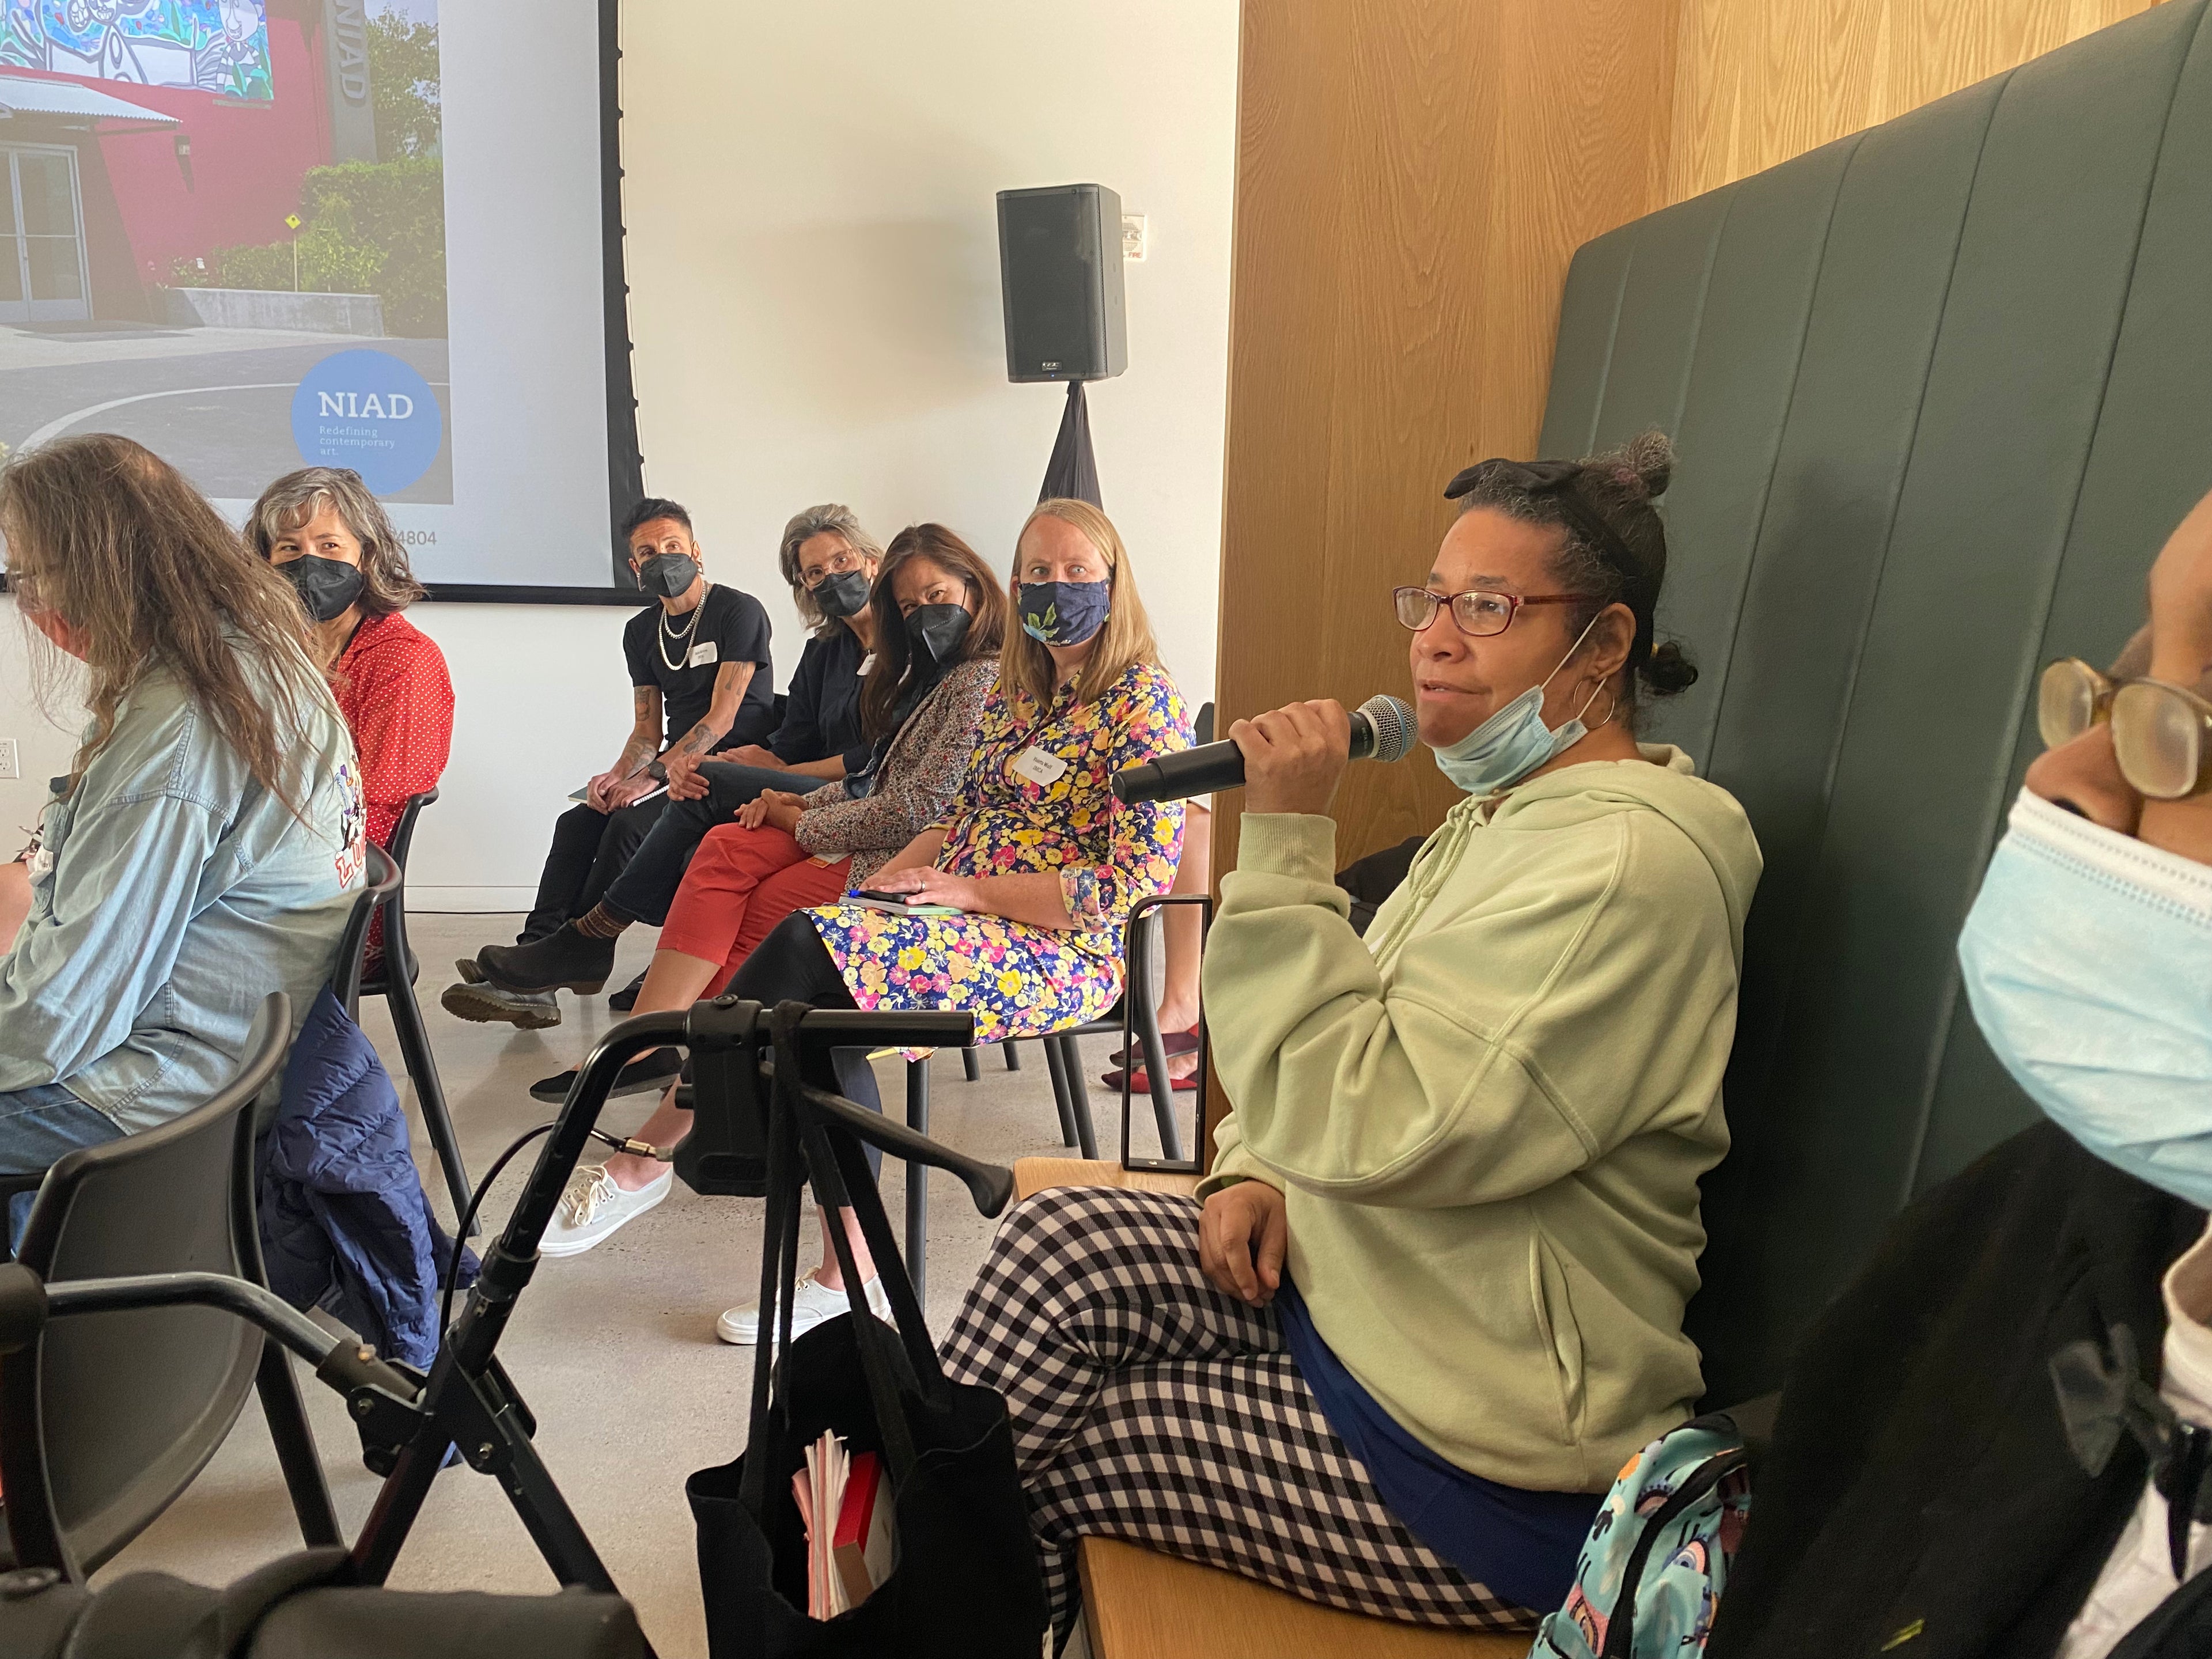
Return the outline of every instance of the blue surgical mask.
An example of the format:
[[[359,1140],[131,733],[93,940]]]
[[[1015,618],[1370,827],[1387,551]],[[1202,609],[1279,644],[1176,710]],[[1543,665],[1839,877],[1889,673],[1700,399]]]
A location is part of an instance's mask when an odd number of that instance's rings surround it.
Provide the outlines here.
[[[1958,944],[1966,992],[1980,1029],[2001,1063],[2044,1112],[2093,1154],[2166,1192],[2200,1206],[2212,1206],[2212,868],[2104,828],[2022,790]]]
[[[1544,691],[1560,668],[1573,656],[1595,621],[1594,617],[1545,681],[1513,698],[1458,742],[1434,749],[1438,766],[1450,781],[1471,796],[1485,797],[1509,788],[1588,734],[1579,713],[1555,729],[1546,726],[1542,719]],[[1583,714],[1601,688],[1594,688]]]
[[[1074,646],[1088,641],[1103,627],[1109,611],[1110,583],[1103,580],[1093,582],[1025,582],[1020,585],[1018,607],[1024,631],[1046,645]]]

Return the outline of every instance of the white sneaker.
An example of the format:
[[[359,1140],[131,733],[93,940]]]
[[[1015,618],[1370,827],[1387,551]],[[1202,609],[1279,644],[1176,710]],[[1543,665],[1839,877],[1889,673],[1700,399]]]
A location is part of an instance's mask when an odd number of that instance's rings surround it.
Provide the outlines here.
[[[673,1188],[672,1169],[636,1191],[625,1191],[612,1180],[603,1164],[579,1167],[540,1243],[538,1253],[544,1257],[567,1257],[585,1252],[665,1200]]]
[[[792,1333],[794,1339],[824,1321],[851,1311],[847,1291],[823,1286],[811,1272],[799,1282],[793,1301]],[[715,1332],[721,1341],[735,1346],[755,1346],[761,1321],[757,1300],[727,1310],[719,1316]],[[868,1306],[877,1316],[889,1321],[891,1316],[888,1295],[878,1279],[871,1279],[866,1286]]]

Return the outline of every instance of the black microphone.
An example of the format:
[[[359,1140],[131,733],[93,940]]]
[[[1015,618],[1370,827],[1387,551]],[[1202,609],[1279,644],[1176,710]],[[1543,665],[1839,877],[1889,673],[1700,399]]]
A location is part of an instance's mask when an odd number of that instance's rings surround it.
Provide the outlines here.
[[[1110,786],[1119,800],[1131,804],[1176,799],[1240,787],[1245,781],[1243,753],[1233,741],[1223,740],[1166,754],[1154,760],[1116,773]],[[1397,761],[1411,751],[1416,735],[1414,710],[1401,699],[1378,694],[1351,713],[1350,758]]]

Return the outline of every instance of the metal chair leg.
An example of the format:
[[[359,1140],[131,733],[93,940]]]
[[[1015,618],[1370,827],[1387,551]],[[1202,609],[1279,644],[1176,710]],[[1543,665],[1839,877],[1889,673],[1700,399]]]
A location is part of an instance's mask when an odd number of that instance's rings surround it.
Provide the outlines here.
[[[1009,1072],[1018,1072],[1022,1069],[1018,1042],[1013,1038],[1007,1038],[1000,1046],[1003,1052],[1006,1069]]]
[[[256,1387],[304,1542],[309,1547],[343,1547],[344,1541],[286,1350],[272,1340],[264,1340]]]
[[[386,999],[407,1073],[414,1084],[425,1121],[448,1188],[457,1224],[467,1210],[471,1192],[467,1173],[413,987],[398,962],[387,960]],[[471,1226],[471,1237],[482,1233],[481,1223]]]
[[[1061,1072],[1067,1083],[1069,1106],[1073,1113],[1080,1154],[1085,1160],[1096,1161],[1099,1158],[1082,1057],[1078,1041],[1071,1033],[1060,1033],[1046,1038],[1048,1044],[1059,1044]]]
[[[1128,976],[1124,1001],[1139,1042],[1127,1046],[1121,1058],[1125,1068],[1132,1069],[1140,1054],[1143,1059],[1163,1158],[1174,1164],[1183,1161],[1173,1101],[1173,1083],[1167,1072],[1152,983],[1150,945],[1159,925],[1159,912],[1145,914],[1139,924],[1133,924],[1127,947]],[[1127,1087],[1125,1083],[1122,1139],[1125,1157],[1127,1145]]]
[[[918,1304],[927,1309],[927,1166],[910,1160],[906,1166],[906,1268]],[[917,1133],[927,1134],[929,1125],[929,1059],[925,1057],[907,1062],[906,1122]]]
[[[1134,1012],[1139,1042],[1146,1065],[1146,1074],[1163,1157],[1169,1161],[1181,1162],[1183,1158],[1173,1096],[1173,1082],[1168,1073],[1166,1058],[1154,1011],[1147,1005],[1139,1005]],[[1125,1056],[1125,1063],[1135,1056]]]
[[[1062,1146],[1072,1146],[1078,1145],[1078,1133],[1067,1082],[1064,1073],[1063,1058],[1054,1037],[1047,1035],[1042,1041],[1059,1116]]]
[[[971,1082],[979,1081],[981,1075],[978,1052],[971,1047],[960,1050],[965,1080]]]

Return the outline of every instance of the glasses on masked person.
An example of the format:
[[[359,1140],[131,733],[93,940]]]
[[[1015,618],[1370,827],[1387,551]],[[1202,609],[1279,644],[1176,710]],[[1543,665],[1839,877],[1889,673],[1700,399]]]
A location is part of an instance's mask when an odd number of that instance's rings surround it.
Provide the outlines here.
[[[2148,799],[2178,800],[2212,790],[2212,704],[2189,690],[2150,678],[2114,679],[2077,658],[2062,658],[2045,666],[2039,686],[2038,718],[2040,734],[2046,747],[2055,749],[2074,741],[2100,723],[2110,726],[2118,767],[2130,787]]]

